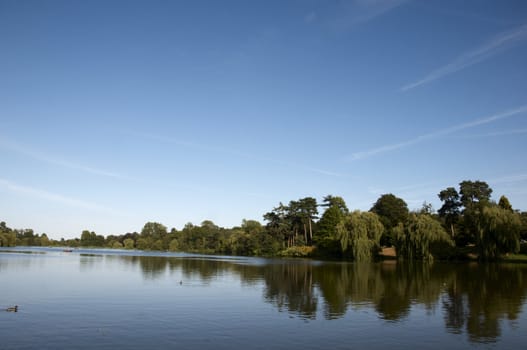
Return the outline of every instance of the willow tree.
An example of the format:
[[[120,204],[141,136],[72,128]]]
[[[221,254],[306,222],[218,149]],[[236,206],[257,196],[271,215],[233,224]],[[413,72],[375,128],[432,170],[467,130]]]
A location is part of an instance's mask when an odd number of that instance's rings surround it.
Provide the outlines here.
[[[343,253],[351,252],[354,259],[358,261],[366,261],[371,260],[372,256],[378,251],[381,237],[384,231],[384,227],[381,222],[378,215],[372,212],[365,212],[356,211],[347,214],[338,226],[336,231],[337,237],[340,242]]]
[[[493,260],[498,258],[502,255],[510,252],[515,253],[519,251],[519,243],[521,227],[521,220],[519,214],[497,206],[492,206],[483,208],[483,209],[478,221],[478,230],[476,238],[476,244],[478,248],[479,258],[482,260]]]
[[[410,214],[406,223],[398,225],[395,230],[395,244],[398,258],[432,260],[433,258],[430,248],[433,243],[437,243],[444,242],[450,245],[453,245],[451,238],[440,223],[431,216],[426,214]]]

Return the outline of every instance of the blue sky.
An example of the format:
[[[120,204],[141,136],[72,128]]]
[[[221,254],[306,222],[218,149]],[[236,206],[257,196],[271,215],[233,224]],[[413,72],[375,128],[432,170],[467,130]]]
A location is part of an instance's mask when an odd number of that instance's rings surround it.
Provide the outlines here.
[[[84,228],[105,235],[139,231],[146,221],[156,221],[180,229],[188,222],[198,224],[207,218],[224,227],[239,225],[244,218],[262,221],[262,215],[280,203],[312,195],[319,200],[327,194],[343,196],[350,208],[368,210],[381,194],[392,193],[404,199],[412,210],[420,207],[425,200],[438,209],[437,192],[465,180],[486,180],[493,189],[493,199],[506,194],[515,209],[527,210],[527,5],[526,1],[386,1],[382,0],[308,1],[0,1],[0,218],[14,228],[31,228],[55,238],[78,237]]]

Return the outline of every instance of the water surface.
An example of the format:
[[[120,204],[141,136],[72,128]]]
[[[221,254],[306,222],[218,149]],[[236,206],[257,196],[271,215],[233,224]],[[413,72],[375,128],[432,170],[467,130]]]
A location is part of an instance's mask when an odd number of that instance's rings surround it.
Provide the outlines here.
[[[527,342],[526,298],[527,294],[527,264],[407,264],[388,262],[367,264],[318,262],[314,261],[151,253],[103,250],[75,250],[70,253],[59,249],[26,248],[0,252],[0,308],[19,304],[19,312],[0,312],[0,349],[142,349],[146,348],[209,349],[309,349],[332,348],[406,349],[410,347],[431,349],[494,348],[523,348]]]

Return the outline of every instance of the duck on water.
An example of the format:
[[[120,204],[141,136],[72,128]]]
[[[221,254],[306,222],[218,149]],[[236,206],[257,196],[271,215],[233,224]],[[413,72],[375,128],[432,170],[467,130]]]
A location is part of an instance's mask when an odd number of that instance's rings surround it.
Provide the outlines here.
[[[18,305],[14,305],[16,306],[9,307],[5,309],[5,311],[10,312],[18,312]]]

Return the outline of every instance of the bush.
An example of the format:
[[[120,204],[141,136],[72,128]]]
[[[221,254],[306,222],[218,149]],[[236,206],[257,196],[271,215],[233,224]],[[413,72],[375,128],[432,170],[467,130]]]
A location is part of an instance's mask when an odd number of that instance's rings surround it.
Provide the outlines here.
[[[278,253],[280,254],[277,255],[284,257],[310,257],[312,256],[315,249],[315,247],[313,246],[294,246],[286,249]]]

